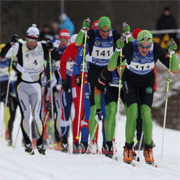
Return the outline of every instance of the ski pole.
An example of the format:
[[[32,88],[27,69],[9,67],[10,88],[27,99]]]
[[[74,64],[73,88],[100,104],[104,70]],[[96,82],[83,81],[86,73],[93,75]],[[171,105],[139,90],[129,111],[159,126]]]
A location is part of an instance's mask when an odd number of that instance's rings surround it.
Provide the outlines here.
[[[114,146],[114,152],[115,152],[116,146],[117,133],[117,129],[118,121],[120,118],[120,110],[119,112],[120,106],[120,99],[121,89],[122,75],[122,65],[121,67],[122,60],[122,47],[120,50],[120,54],[119,52],[120,56],[120,60],[119,75],[120,75],[119,80],[119,84],[118,99],[117,110],[116,117],[116,121],[115,136],[115,140],[113,148]],[[113,157],[115,154],[115,153],[113,153]],[[125,40],[123,38],[120,39]]]
[[[84,84],[83,86],[84,80],[84,69],[85,63],[86,49],[87,34],[87,30],[85,33],[84,51],[83,58],[82,76],[81,80],[81,84],[80,99],[80,104],[78,117],[78,121],[77,134],[76,139],[80,140],[79,139],[79,134],[80,120],[81,111],[82,105],[82,96],[83,90]]]
[[[139,163],[140,160],[139,155],[140,149],[142,142],[143,137],[143,133],[142,131],[141,136],[138,148],[138,154],[136,158],[136,159]]]
[[[52,61],[51,54],[51,50],[49,50],[49,62],[50,76],[50,82],[51,96],[51,110],[53,125],[53,144],[55,139],[54,138],[54,120],[53,115],[54,117],[53,106],[53,96],[52,81]]]
[[[170,58],[168,72],[168,77],[167,86],[166,93],[165,108],[164,116],[163,129],[162,140],[161,155],[161,163],[162,161],[163,151],[164,137],[165,128],[166,122],[167,107],[168,99],[169,86],[170,80],[170,71],[172,56],[172,51],[170,51]],[[171,38],[171,43],[173,43],[173,38]]]
[[[20,121],[20,125],[19,125],[16,137],[13,147],[14,151],[15,150],[18,137],[20,129],[21,123]]]
[[[4,108],[4,112],[3,121],[1,133],[1,139],[3,136],[3,127],[5,122],[6,112],[8,97],[10,84],[11,80],[11,76],[12,66],[14,55],[14,48],[15,44],[13,42],[12,52],[10,64],[9,71],[8,84],[6,94],[5,104]]]
[[[43,126],[44,125],[45,126],[46,125],[46,121],[47,121],[49,115],[49,111],[48,111],[45,118]]]

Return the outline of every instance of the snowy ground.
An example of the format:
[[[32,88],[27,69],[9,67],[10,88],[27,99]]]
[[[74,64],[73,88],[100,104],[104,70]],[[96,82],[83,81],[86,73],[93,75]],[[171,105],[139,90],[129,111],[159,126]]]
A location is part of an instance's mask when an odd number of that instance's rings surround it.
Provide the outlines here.
[[[118,128],[117,145],[119,161],[109,159],[103,155],[79,155],[67,154],[57,151],[51,150],[47,150],[45,156],[39,154],[36,149],[34,156],[27,154],[21,144],[22,135],[21,131],[19,134],[16,149],[7,146],[7,142],[3,139],[0,139],[0,179],[3,180],[60,180],[58,179],[67,180],[130,180],[178,180],[180,177],[180,132],[174,130],[166,129],[165,133],[162,163],[161,162],[162,130],[163,129],[154,122],[153,139],[156,145],[154,149],[154,155],[155,161],[158,165],[158,169],[145,164],[142,150],[140,153],[140,162],[136,162],[136,167],[124,164],[122,160],[123,156],[123,147],[125,140],[125,116],[122,116],[118,124]],[[15,123],[15,127],[13,133],[13,138],[15,139],[20,121],[20,116],[18,112]],[[0,116],[0,130],[2,126],[2,109],[1,107]],[[102,137],[100,134],[99,141],[99,147],[102,143]],[[71,142],[72,136],[70,135],[69,141]]]

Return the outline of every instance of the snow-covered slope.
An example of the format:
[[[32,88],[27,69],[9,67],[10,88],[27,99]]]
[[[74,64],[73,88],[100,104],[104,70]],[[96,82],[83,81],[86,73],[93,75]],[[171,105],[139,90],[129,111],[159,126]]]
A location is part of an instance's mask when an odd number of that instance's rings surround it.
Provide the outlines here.
[[[108,158],[103,155],[79,155],[67,154],[57,151],[51,150],[47,150],[45,156],[39,154],[37,150],[35,150],[35,155],[30,155],[25,152],[21,144],[22,135],[21,131],[19,134],[16,149],[7,146],[7,142],[3,139],[0,139],[0,179],[3,180],[71,180],[135,180],[179,180],[180,176],[180,132],[175,130],[165,129],[164,143],[162,163],[161,162],[162,129],[154,121],[153,138],[156,145],[154,149],[154,155],[155,161],[158,165],[158,169],[145,164],[142,150],[140,153],[140,162],[136,162],[136,167],[124,164],[122,160],[123,156],[123,148],[125,140],[125,116],[121,116],[121,118],[118,122],[117,150],[118,149],[117,154],[120,161],[116,161]],[[14,131],[13,132],[13,140],[15,139],[20,121],[20,114],[16,118]],[[99,148],[102,143],[102,137],[100,133],[99,142]],[[72,137],[70,134],[69,142],[72,142]],[[2,121],[2,112],[0,115]]]

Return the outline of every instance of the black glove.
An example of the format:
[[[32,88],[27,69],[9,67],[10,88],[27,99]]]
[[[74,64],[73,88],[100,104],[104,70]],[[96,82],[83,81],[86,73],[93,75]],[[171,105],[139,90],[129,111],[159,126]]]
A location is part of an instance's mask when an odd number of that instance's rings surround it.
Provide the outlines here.
[[[76,85],[80,87],[81,85],[81,77],[78,73],[78,75],[76,75],[75,80]]]
[[[52,42],[48,42],[46,45],[48,49],[53,49],[54,47]]]
[[[46,102],[46,109],[49,111],[51,111],[51,102],[47,101]]]
[[[99,79],[98,82],[96,85],[97,89],[103,92],[105,87],[106,86],[100,83],[99,84]]]
[[[62,79],[62,86],[63,90],[67,93],[69,89],[69,87],[66,79]]]
[[[12,45],[17,42],[18,42],[18,37],[19,39],[18,35],[15,34],[15,35],[11,37],[10,42],[11,46]]]

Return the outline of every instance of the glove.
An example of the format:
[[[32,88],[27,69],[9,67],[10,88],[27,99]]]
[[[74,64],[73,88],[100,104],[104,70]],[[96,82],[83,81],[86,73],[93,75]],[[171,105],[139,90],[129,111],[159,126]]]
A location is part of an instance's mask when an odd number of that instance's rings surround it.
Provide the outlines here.
[[[118,49],[122,49],[124,46],[124,42],[122,38],[120,40],[119,38],[116,42],[116,45]]]
[[[51,111],[51,102],[46,101],[46,109],[49,111]]]
[[[80,87],[81,85],[81,77],[78,73],[78,75],[76,75],[75,80],[76,85]]]
[[[125,34],[129,34],[130,32],[130,27],[125,21],[123,24],[123,31]]]
[[[66,79],[62,79],[62,86],[63,90],[67,93],[69,89],[69,87]]]
[[[90,19],[88,18],[83,21],[83,25],[82,29],[85,30],[89,29],[90,25]]]
[[[46,45],[46,46],[49,50],[54,48],[53,43],[52,42],[48,42]]]
[[[18,42],[18,37],[19,39],[18,35],[15,34],[15,35],[11,37],[10,42],[11,46],[12,45],[17,42]]]
[[[168,49],[171,51],[175,51],[177,49],[177,45],[175,41],[174,41],[172,37],[171,40],[168,45]]]
[[[102,109],[100,108],[96,110],[96,113],[95,117],[96,121],[102,121],[103,120]]]

